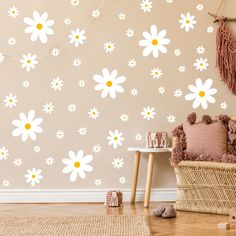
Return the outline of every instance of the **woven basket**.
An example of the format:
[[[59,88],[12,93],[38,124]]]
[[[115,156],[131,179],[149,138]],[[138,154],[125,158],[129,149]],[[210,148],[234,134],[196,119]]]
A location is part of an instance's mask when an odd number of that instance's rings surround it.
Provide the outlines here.
[[[189,211],[208,213],[223,214],[228,214],[232,210],[236,210],[236,163],[219,163],[215,162],[195,161],[181,161],[177,166],[173,166],[174,168],[177,180],[177,199],[175,205],[176,209],[180,210]],[[175,147],[177,142],[178,142],[178,138],[174,137],[173,140],[173,147]],[[235,116],[230,119],[235,120]]]

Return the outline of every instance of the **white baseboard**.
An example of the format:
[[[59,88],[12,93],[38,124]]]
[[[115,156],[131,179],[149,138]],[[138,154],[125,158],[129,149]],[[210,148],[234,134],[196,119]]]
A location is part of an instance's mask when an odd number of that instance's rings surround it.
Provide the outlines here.
[[[104,202],[106,192],[110,190],[107,189],[86,189],[82,190],[72,189],[47,189],[49,190],[41,189],[33,189],[35,190],[27,189],[9,189],[5,190],[0,190],[0,203],[34,203],[41,202],[39,203],[54,202]],[[176,188],[153,188],[151,194],[150,201],[176,201]],[[130,202],[131,189],[120,189],[123,193],[123,198],[124,202]],[[136,193],[136,201],[139,202],[144,200],[144,196],[145,190],[143,189],[138,189]]]

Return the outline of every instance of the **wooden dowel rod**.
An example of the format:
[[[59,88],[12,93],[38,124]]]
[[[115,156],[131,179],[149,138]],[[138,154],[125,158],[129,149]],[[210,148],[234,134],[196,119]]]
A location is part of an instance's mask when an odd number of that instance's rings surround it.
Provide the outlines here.
[[[215,19],[214,22],[214,23],[219,21],[218,16],[209,12],[207,13]],[[224,21],[236,21],[236,18],[234,18],[224,17]]]

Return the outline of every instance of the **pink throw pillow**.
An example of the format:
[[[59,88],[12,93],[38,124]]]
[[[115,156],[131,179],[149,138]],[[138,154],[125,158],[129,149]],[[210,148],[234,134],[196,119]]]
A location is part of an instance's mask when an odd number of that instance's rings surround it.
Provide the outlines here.
[[[194,155],[199,155],[203,154],[210,155],[222,155],[226,153],[227,153],[227,131],[223,125],[220,122],[214,121],[210,124],[206,124],[202,122],[193,124],[192,125],[187,122],[186,121],[183,125],[183,129],[185,133],[186,141],[187,146],[186,151]]]

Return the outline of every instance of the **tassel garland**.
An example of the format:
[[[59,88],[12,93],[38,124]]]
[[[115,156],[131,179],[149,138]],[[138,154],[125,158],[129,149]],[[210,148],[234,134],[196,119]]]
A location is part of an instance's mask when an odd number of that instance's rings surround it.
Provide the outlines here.
[[[226,83],[229,89],[232,93],[236,95],[236,41],[231,34],[225,23],[224,18],[220,18],[222,19],[219,19],[219,26],[216,37],[216,66],[218,69],[220,73],[221,79],[224,83]]]

